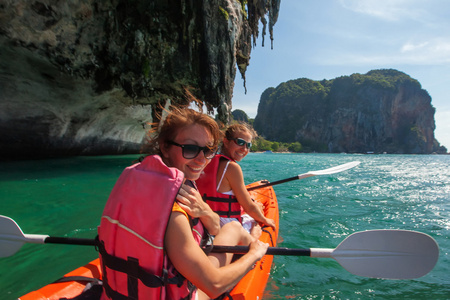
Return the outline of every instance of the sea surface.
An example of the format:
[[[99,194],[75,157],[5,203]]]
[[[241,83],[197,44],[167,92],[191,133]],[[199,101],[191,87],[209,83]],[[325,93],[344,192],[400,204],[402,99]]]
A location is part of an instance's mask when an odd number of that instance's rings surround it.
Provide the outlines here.
[[[410,280],[388,280],[359,277],[347,271],[334,259],[285,256],[275,256],[274,263],[264,299],[450,299],[450,155],[366,155],[334,154],[279,154],[251,153],[240,163],[247,183],[263,179],[274,181],[316,170],[320,170],[353,161],[361,161],[360,166],[337,174],[316,176],[274,186],[278,199],[280,211],[280,233],[279,246],[293,248],[335,248],[352,233],[374,229],[392,229],[413,230],[428,234],[438,242],[440,251],[438,262],[432,271],[421,278]],[[81,157],[30,161],[0,162],[0,214],[8,216],[17,222],[24,233],[71,237],[94,238],[103,207],[114,184],[124,167],[130,165],[137,155],[121,156]],[[98,253],[90,246],[25,244],[15,255],[0,259],[0,299],[14,299],[53,281],[75,268],[97,257]],[[370,268],[369,264],[360,267]]]

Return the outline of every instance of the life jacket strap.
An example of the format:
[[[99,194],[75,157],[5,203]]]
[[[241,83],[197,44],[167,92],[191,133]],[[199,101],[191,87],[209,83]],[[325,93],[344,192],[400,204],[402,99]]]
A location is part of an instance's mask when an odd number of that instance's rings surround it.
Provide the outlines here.
[[[235,196],[231,196],[231,195],[227,198],[214,197],[206,196],[206,194],[204,194],[202,198],[206,202],[210,201],[211,202],[219,202],[223,203],[228,204],[228,209],[226,210],[215,210],[215,211],[220,217],[231,218],[237,218],[240,222],[241,220],[241,210],[232,210],[232,204],[238,203],[237,199]]]
[[[213,197],[207,196],[205,193],[202,198],[209,201],[215,202],[232,203],[238,203],[237,198],[235,196],[229,195],[229,197],[227,198]]]
[[[73,281],[82,282],[91,283],[99,285],[102,285],[102,280],[96,278],[84,276],[65,276],[53,282],[54,283],[73,282]]]
[[[181,275],[170,278],[169,279],[167,270],[163,270],[163,276],[158,276],[148,272],[140,266],[138,259],[129,256],[127,260],[109,254],[107,253],[103,242],[99,242],[98,249],[102,259],[103,277],[103,283],[106,294],[111,298],[120,300],[131,299],[138,299],[138,279],[146,286],[152,288],[156,288],[171,284],[182,285],[185,278]],[[127,274],[128,290],[128,297],[112,289],[108,283],[106,268]]]

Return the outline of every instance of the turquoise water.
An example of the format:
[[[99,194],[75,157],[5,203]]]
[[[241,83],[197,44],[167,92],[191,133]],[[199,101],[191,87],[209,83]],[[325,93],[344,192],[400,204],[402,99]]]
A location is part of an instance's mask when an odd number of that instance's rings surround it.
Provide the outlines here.
[[[241,163],[247,183],[263,179],[274,181],[290,177],[313,170],[319,170],[357,160],[362,161],[358,167],[338,174],[318,176],[286,183],[275,186],[280,208],[280,246],[294,248],[334,248],[349,235],[355,232],[373,229],[396,229],[415,230],[431,235],[439,244],[440,256],[436,266],[429,274],[415,280],[384,280],[359,277],[348,272],[332,259],[320,258],[276,256],[264,299],[450,299],[450,156],[424,155],[357,155],[335,154],[255,154],[251,153]],[[101,212],[109,193],[123,168],[130,164],[138,156],[104,156],[0,163],[0,214],[9,216],[17,222],[25,233],[46,234],[53,236],[94,237]],[[15,256],[0,259],[0,299],[15,299],[19,296],[57,279],[69,271],[97,257],[95,250],[88,246],[46,245],[25,244]]]

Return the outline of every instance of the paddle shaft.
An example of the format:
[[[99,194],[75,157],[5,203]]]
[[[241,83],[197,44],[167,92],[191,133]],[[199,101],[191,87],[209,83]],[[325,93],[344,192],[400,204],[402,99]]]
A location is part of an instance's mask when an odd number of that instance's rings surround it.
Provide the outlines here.
[[[322,170],[312,171],[302,174],[289,178],[276,181],[270,183],[266,183],[261,185],[248,188],[247,190],[250,191],[279,184],[295,180],[303,179],[306,178],[319,175],[328,175],[344,171],[354,167],[360,164],[360,162],[358,161],[355,161],[348,163]]]
[[[293,248],[273,247],[269,247],[266,253],[268,255],[273,255],[296,256],[311,256],[311,249],[297,249]],[[215,253],[225,253],[244,254],[249,251],[249,246],[225,246],[215,245],[211,251]]]
[[[48,237],[44,239],[44,243],[59,244],[81,245],[94,246],[98,244],[97,240],[93,239],[76,238],[58,237]]]
[[[33,243],[58,244],[79,245],[94,246],[98,246],[98,241],[95,239],[73,238],[63,237],[56,237],[46,236],[43,240],[27,238],[26,241]],[[269,247],[266,253],[268,255],[276,255],[299,256],[311,256],[311,249],[297,249],[278,247]],[[216,245],[212,247],[211,252],[218,253],[225,253],[244,254],[249,251],[249,246],[224,246]],[[25,235],[28,237],[32,237],[34,235]]]
[[[97,240],[93,239],[76,238],[58,237],[49,237],[44,238],[43,242],[47,244],[59,244],[78,245],[95,246],[98,244]],[[269,247],[266,253],[268,255],[276,255],[299,256],[310,256],[312,250],[308,249],[295,249],[279,247]],[[213,246],[211,252],[218,253],[225,253],[244,254],[249,251],[249,246]]]
[[[304,173],[306,174],[299,175],[289,178],[276,181],[264,184],[261,185],[248,188],[247,187],[247,191],[251,191],[253,190],[271,186],[280,184],[285,183],[291,181],[297,180],[309,177],[316,176],[312,174]]]

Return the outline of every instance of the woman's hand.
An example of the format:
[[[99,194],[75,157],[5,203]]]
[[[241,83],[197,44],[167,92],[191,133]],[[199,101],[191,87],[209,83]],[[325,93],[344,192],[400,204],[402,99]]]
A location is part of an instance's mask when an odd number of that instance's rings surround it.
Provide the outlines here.
[[[205,202],[203,200],[200,194],[196,189],[189,186],[183,183],[177,197],[178,202],[182,209],[186,211],[190,216],[194,218],[198,218],[203,216],[208,213],[209,213],[210,209],[209,205]]]
[[[194,188],[183,183],[176,198],[181,208],[188,214],[193,218],[199,218],[203,224],[207,229],[211,235],[217,235],[220,229],[220,219],[219,215],[214,212],[210,207],[202,198],[199,192]]]
[[[276,225],[274,220],[272,219],[266,218],[265,222],[265,226],[266,225],[270,227],[274,229],[272,230],[276,230]]]
[[[250,246],[249,253],[253,253],[257,258],[257,260],[260,260],[266,253],[269,246],[269,244],[258,240],[255,241],[250,244]]]

